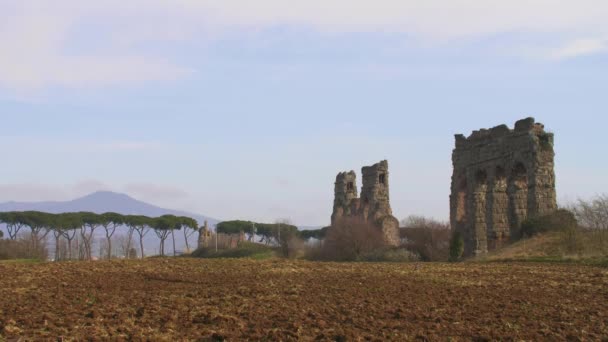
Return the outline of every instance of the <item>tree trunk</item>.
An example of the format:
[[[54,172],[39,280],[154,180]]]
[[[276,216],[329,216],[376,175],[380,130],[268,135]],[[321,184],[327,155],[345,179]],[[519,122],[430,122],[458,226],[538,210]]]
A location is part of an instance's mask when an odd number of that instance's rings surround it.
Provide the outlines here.
[[[56,243],[55,248],[55,261],[58,261],[59,259],[59,239],[60,235],[55,235],[55,239]]]
[[[127,243],[125,255],[125,258],[130,259],[131,257],[131,253],[130,253],[133,237],[134,230],[133,228],[129,228],[127,239]]]
[[[68,260],[72,260],[72,250],[71,246],[72,244],[72,240],[68,238]]]
[[[176,249],[175,240],[174,231],[175,230],[171,229],[172,240],[173,250],[173,255],[175,258],[176,254]]]
[[[142,261],[145,257],[144,248],[143,237],[140,233],[140,246],[141,252],[140,250],[141,256]]]
[[[184,236],[186,245],[186,252],[189,253],[190,253],[189,241],[188,240],[187,229],[184,229],[183,232],[184,232]]]
[[[112,252],[112,247],[111,236],[107,236],[108,249],[107,253],[108,252],[107,256],[108,260],[111,260]]]

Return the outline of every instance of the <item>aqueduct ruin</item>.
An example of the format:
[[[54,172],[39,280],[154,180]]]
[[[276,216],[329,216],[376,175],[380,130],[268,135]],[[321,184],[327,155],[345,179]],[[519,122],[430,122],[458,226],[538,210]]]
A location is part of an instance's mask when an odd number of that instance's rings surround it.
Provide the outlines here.
[[[354,171],[339,173],[336,178],[335,187],[335,195],[333,212],[331,220],[333,226],[341,217],[358,217],[367,222],[374,224],[382,230],[384,238],[387,244],[395,246],[399,244],[399,221],[393,216],[390,204],[389,187],[389,179],[388,162],[385,160],[374,165],[362,168],[363,185],[361,191],[361,199],[358,196],[356,173]]]
[[[479,255],[500,247],[511,239],[518,236],[522,221],[528,217],[549,213],[557,209],[554,166],[553,134],[545,131],[542,123],[536,123],[534,118],[527,118],[516,123],[513,131],[505,125],[477,131],[467,138],[463,135],[456,135],[456,147],[453,152],[453,172],[450,201],[452,229],[460,233],[464,239],[466,256]]]

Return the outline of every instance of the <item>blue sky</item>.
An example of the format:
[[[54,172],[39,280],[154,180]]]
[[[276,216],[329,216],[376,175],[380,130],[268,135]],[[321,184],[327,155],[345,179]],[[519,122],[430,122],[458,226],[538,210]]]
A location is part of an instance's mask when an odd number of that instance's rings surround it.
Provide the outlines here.
[[[544,0],[524,0],[489,6],[487,1],[398,1],[297,1],[259,0],[254,8],[246,1],[135,0],[128,3],[110,0],[94,4],[71,0],[47,1],[0,1],[0,151],[4,158],[0,182],[0,201],[67,199],[97,190],[121,191],[152,203],[226,219],[239,218],[268,221],[286,217],[301,225],[327,225],[332,207],[334,174],[389,159],[393,210],[399,219],[415,213],[447,220],[453,135],[534,116],[556,134],[558,197],[562,203],[608,191],[605,129],[607,125],[605,83],[608,77],[608,23],[608,4],[591,0],[557,4]]]

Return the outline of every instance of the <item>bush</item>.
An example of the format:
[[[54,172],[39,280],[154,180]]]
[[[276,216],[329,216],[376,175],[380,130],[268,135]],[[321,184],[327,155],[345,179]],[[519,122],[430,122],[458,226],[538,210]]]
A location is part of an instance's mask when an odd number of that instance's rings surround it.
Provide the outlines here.
[[[381,229],[373,225],[358,218],[343,218],[328,229],[324,240],[317,249],[309,251],[308,256],[318,260],[345,261],[359,261],[363,260],[365,255],[368,255],[377,250],[385,248],[386,246]]]
[[[402,244],[405,248],[409,250],[415,254],[419,255],[422,261],[447,261],[449,256],[449,248],[451,231],[449,224],[418,216],[411,216],[402,222],[403,228],[400,229],[400,233]]]
[[[278,240],[279,244],[278,250],[281,257],[286,258],[295,258],[302,255],[304,251],[305,244],[303,240],[299,238],[299,235],[297,231],[290,230],[286,230],[279,235],[276,239]]]
[[[214,248],[199,248],[190,255],[196,258],[246,258],[263,259],[270,258],[274,256],[275,249],[265,245],[243,241],[239,243],[238,247],[234,249],[219,250],[216,252]]]
[[[25,237],[17,240],[0,240],[0,260],[23,259],[27,259],[46,260],[48,255],[47,251],[44,244],[39,245],[33,245],[31,239]]]
[[[407,249],[403,248],[391,248],[389,249],[381,249],[373,251],[370,253],[362,256],[361,261],[374,262],[411,262],[420,261],[420,257],[414,253]]]
[[[449,259],[450,262],[456,262],[460,261],[464,252],[464,240],[460,232],[454,232],[450,243],[450,247],[449,254],[450,254]]]
[[[561,209],[550,214],[529,218],[523,222],[520,231],[521,237],[530,237],[542,233],[553,231],[569,231],[576,230],[578,226],[577,220],[575,216],[571,211],[565,209]]]

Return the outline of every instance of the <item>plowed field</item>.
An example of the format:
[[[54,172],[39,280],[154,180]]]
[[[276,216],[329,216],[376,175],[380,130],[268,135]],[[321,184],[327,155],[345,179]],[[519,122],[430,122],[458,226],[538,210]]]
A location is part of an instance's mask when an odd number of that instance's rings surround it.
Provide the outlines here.
[[[342,341],[375,340],[379,341],[438,340],[608,340],[608,269],[571,265],[531,264],[419,264],[321,263],[282,261],[164,259],[140,261],[29,264],[0,264],[0,340],[56,340],[62,337],[66,340],[229,340],[303,340]]]

